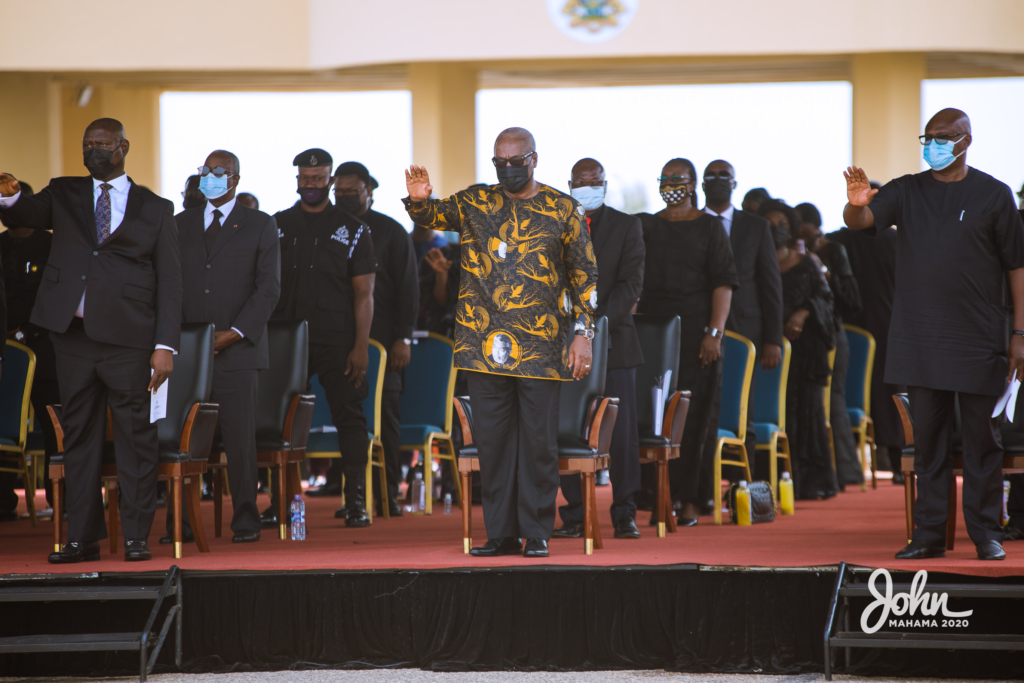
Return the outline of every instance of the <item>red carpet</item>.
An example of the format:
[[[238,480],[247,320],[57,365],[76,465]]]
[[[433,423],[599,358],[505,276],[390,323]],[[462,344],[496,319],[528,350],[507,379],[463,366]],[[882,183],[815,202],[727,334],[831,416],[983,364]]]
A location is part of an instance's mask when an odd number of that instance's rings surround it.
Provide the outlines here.
[[[201,555],[194,544],[186,545],[183,559],[175,561],[182,569],[216,571],[238,570],[255,571],[310,570],[440,569],[460,567],[566,565],[592,566],[697,564],[754,567],[810,567],[845,562],[863,566],[995,576],[1024,575],[1024,542],[1007,543],[1008,559],[1002,562],[979,562],[960,515],[955,548],[945,559],[916,562],[896,562],[892,555],[905,544],[903,488],[882,479],[876,491],[861,492],[854,488],[829,501],[798,502],[795,516],[777,518],[773,523],[748,527],[714,526],[711,517],[701,518],[699,525],[658,540],[653,528],[646,526],[650,513],[639,513],[642,540],[614,540],[607,510],[611,501],[611,487],[599,487],[598,497],[605,548],[585,557],[582,540],[552,540],[550,559],[538,562],[514,556],[482,561],[462,554],[460,509],[455,505],[449,517],[438,504],[432,517],[407,515],[387,521],[377,518],[369,529],[348,529],[332,516],[340,500],[307,498],[307,541],[279,541],[274,530],[264,530],[261,543],[233,546],[226,520],[223,538],[215,539],[212,532],[212,503],[203,503],[203,514],[212,552]],[[101,561],[74,565],[49,565],[45,558],[52,548],[52,525],[45,520],[34,530],[27,521],[0,523],[0,574],[72,573],[164,570],[174,563],[171,547],[156,544],[163,531],[164,510],[159,510],[150,540],[154,555],[152,562],[131,564],[123,562],[123,542],[113,557],[104,541]],[[485,540],[482,509],[474,507],[474,540],[478,544]],[[40,510],[46,506],[41,493],[36,504]],[[265,507],[270,499],[260,495],[260,506]],[[226,519],[231,504],[225,500]]]

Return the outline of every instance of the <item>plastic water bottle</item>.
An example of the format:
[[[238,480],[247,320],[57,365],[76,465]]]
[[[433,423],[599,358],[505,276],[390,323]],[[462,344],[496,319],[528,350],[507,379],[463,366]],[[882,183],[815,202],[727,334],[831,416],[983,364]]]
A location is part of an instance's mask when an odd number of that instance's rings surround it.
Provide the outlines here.
[[[411,493],[410,498],[412,505],[412,510],[413,514],[421,514],[425,513],[426,507],[426,490],[422,472],[417,472],[414,480],[411,485]]]
[[[780,510],[783,515],[793,515],[795,511],[793,483],[791,478],[789,472],[783,472],[781,480],[779,483],[779,492]]]
[[[305,521],[305,507],[300,495],[296,494],[290,505],[291,523],[291,540],[306,540]]]
[[[450,515],[452,511],[452,497],[450,493],[446,493],[444,499],[444,514]]]
[[[736,523],[739,525],[752,525],[751,508],[751,502],[749,489],[745,480],[741,480],[735,496],[735,511],[737,518]]]
[[[1011,482],[1008,480],[1003,480],[1003,492],[1001,520],[1000,521],[1002,526],[1007,526],[1009,522],[1008,506],[1008,502],[1011,486]]]

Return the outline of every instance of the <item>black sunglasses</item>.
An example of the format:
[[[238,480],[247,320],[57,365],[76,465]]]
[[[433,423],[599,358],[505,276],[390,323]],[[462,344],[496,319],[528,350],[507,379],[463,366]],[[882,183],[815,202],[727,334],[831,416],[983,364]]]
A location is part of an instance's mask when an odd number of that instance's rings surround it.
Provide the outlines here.
[[[922,145],[926,145],[933,140],[940,145],[944,145],[950,142],[958,143],[960,139],[969,134],[965,133],[957,133],[955,134],[951,134],[923,135],[919,136],[919,140]]]
[[[694,181],[690,177],[677,174],[674,174],[670,176],[661,176],[656,179],[661,183],[667,182],[682,183],[690,183]]]
[[[205,177],[210,174],[214,175],[215,177],[220,178],[226,175],[229,177],[234,174],[229,174],[228,170],[218,166],[217,168],[212,169],[205,165],[198,168],[198,173],[201,177]]]
[[[492,162],[496,168],[503,168],[509,165],[516,167],[521,167],[526,165],[530,157],[536,153],[532,151],[521,156],[509,158],[497,157],[499,156],[492,157]]]
[[[733,178],[730,172],[726,171],[720,171],[718,172],[706,172],[703,177],[705,181],[709,181],[718,178],[728,180],[732,180]]]

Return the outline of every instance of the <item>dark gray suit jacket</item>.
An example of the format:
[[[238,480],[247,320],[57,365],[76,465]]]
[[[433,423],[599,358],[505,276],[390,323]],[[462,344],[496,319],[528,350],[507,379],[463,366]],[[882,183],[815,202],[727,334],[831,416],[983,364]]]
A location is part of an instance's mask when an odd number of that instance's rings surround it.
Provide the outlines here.
[[[214,362],[221,370],[263,369],[269,367],[266,325],[280,297],[280,250],[276,220],[267,214],[236,203],[231,213],[226,216],[210,253],[206,249],[204,223],[205,205],[181,212],[176,217],[179,228],[184,289],[182,312],[182,322],[212,322],[218,332],[237,328],[245,337],[218,353]]]
[[[733,293],[727,328],[752,340],[759,355],[765,343],[782,345],[783,327],[783,298],[781,278],[773,239],[768,221],[735,208],[730,233],[730,240],[740,284],[739,289]]]
[[[604,205],[591,228],[593,245],[598,269],[597,300],[598,305],[595,317],[608,316],[610,340],[607,369],[622,369],[640,366],[644,361],[632,316],[631,310],[639,298],[644,279],[645,247],[641,224],[638,218]]]
[[[180,338],[182,282],[177,229],[173,215],[173,204],[131,181],[123,222],[102,245],[97,246],[93,182],[90,177],[53,178],[45,189],[28,197],[22,195],[14,205],[0,212],[5,222],[35,229],[53,229],[52,246],[31,318],[31,323],[58,333],[66,333],[87,287],[84,322],[87,335],[96,341],[152,351],[156,344],[178,349]]]

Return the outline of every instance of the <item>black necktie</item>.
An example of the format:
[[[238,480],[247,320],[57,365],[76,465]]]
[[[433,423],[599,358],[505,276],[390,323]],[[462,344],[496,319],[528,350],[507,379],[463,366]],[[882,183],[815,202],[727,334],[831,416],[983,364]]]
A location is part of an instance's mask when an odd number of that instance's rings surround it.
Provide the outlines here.
[[[221,221],[222,213],[216,208],[213,213],[214,220],[205,232],[205,242],[208,255],[211,254],[217,235],[221,228]]]

